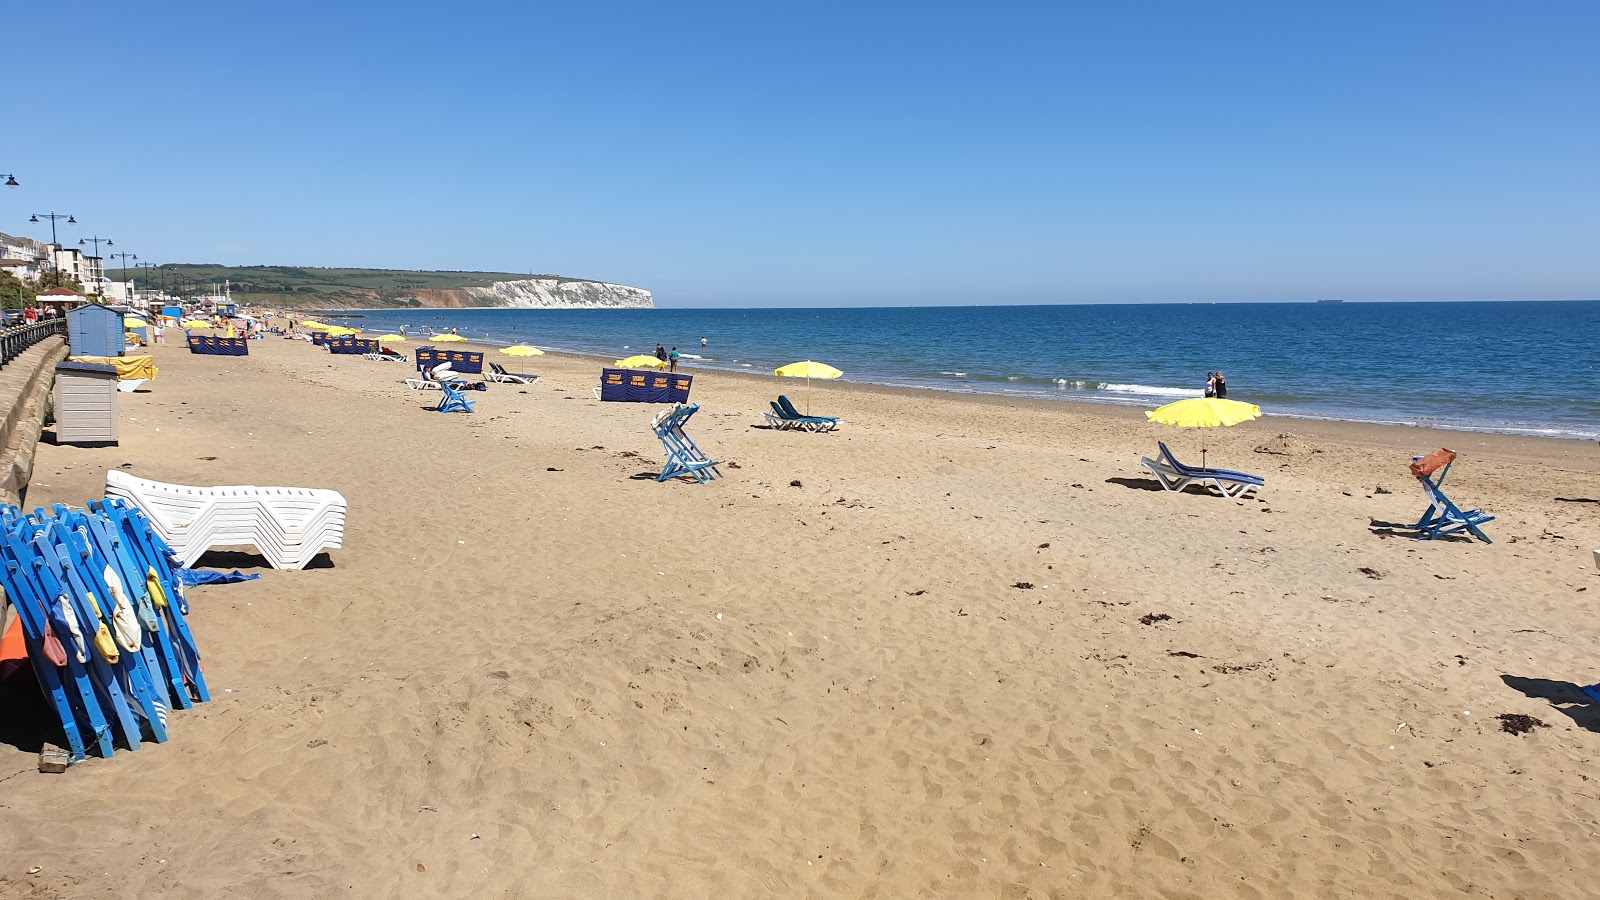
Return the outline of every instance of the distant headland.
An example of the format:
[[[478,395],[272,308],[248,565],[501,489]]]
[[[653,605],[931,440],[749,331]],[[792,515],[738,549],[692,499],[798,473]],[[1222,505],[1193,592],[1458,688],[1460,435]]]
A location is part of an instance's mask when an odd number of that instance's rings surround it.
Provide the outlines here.
[[[169,290],[205,292],[226,281],[235,300],[246,304],[317,309],[502,307],[507,308],[654,308],[650,290],[599,281],[544,274],[275,266],[233,266],[174,263],[160,267]]]

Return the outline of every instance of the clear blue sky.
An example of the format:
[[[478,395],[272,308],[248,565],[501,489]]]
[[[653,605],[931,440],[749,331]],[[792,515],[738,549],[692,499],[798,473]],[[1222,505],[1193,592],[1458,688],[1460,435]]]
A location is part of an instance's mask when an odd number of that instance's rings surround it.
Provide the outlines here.
[[[79,4],[63,17],[12,7],[1,65],[20,107],[0,127],[0,173],[15,173],[23,188],[0,192],[0,230],[49,238],[27,215],[54,209],[78,216],[62,238],[100,234],[153,261],[555,272],[652,288],[662,306],[720,306],[1346,299],[1557,299],[1600,298],[1600,2],[1507,2],[942,4],[328,4],[293,1],[273,4]]]

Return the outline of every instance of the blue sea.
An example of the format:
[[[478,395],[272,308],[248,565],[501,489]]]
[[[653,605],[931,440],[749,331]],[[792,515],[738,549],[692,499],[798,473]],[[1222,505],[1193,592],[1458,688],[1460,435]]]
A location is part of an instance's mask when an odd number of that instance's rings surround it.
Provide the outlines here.
[[[1258,403],[1268,415],[1414,425],[1575,438],[1600,438],[1600,301],[1565,302],[1193,304],[787,309],[513,310],[509,309],[366,311],[350,321],[373,335],[408,325],[411,335],[456,327],[464,337],[505,345],[526,342],[547,349],[616,357],[653,352],[656,343],[679,348],[685,368],[764,372],[803,358],[824,361],[842,370],[849,381],[975,393],[1153,407],[1175,399],[1201,395],[1208,371],[1225,372],[1230,398]]]

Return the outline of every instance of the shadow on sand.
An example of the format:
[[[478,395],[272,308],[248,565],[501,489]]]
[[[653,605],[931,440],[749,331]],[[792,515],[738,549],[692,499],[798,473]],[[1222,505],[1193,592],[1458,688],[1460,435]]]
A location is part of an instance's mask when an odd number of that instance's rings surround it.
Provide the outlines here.
[[[1528,697],[1546,700],[1557,710],[1571,718],[1578,726],[1590,731],[1600,733],[1600,702],[1583,691],[1581,687],[1571,682],[1523,677],[1506,674],[1501,676],[1504,683]]]

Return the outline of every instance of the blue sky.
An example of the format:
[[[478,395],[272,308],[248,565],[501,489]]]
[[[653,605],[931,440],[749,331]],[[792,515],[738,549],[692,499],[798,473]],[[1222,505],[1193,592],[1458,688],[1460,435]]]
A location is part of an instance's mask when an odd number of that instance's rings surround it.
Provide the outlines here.
[[[77,128],[55,127],[37,110],[0,125],[0,173],[14,173],[24,187],[0,193],[0,230],[49,238],[27,215],[55,209],[78,217],[62,239],[98,234],[153,261],[555,272],[652,288],[661,306],[847,305],[1385,299],[1568,299],[1600,297],[1600,2],[989,4],[581,4],[325,5],[294,1],[274,4],[80,4],[86,45],[7,37],[4,68],[16,95],[46,98],[49,109],[85,111]]]

